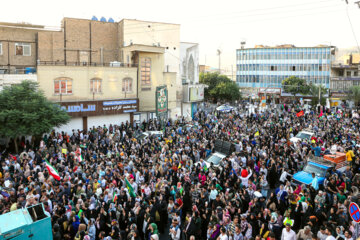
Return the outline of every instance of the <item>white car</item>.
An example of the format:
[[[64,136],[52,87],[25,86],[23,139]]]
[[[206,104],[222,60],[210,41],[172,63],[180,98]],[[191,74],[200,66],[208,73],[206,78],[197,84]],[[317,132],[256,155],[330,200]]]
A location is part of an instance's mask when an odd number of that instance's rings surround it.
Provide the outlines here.
[[[314,132],[306,131],[301,131],[294,137],[290,138],[290,141],[293,143],[297,143],[297,142],[306,140],[310,141],[312,137],[313,136],[315,135]]]

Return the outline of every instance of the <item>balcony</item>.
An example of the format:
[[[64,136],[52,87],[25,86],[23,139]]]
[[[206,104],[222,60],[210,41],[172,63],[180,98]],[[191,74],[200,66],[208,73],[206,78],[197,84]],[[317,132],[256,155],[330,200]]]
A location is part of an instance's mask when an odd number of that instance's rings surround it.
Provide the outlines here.
[[[91,62],[93,63],[87,62],[66,62],[66,63],[63,61],[39,61],[37,62],[38,66],[82,66],[101,67],[113,67],[122,68],[137,67],[138,65],[139,64],[125,63],[115,61],[113,62],[103,63]]]
[[[352,77],[332,77],[331,80],[334,81],[360,81],[360,77],[358,76],[354,76]]]

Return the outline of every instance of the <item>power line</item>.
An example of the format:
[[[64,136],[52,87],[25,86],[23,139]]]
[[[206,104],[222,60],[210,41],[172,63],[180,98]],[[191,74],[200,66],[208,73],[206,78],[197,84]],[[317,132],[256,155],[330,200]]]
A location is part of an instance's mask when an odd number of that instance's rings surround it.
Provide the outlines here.
[[[353,36],[355,40],[357,45],[358,51],[360,54],[360,49],[358,41],[353,27],[351,19],[348,12],[348,7],[347,5],[346,10],[347,15],[350,25],[353,35]]]

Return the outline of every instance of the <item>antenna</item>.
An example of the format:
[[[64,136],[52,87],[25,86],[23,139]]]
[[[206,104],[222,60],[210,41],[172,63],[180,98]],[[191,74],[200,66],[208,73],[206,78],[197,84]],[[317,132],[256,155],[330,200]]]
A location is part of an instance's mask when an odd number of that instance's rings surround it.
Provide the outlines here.
[[[219,69],[219,74],[221,74],[221,53],[222,53],[220,49],[217,49],[217,54],[219,57],[218,61]]]
[[[246,39],[242,39],[240,43],[241,45],[241,49],[244,49],[246,44]]]

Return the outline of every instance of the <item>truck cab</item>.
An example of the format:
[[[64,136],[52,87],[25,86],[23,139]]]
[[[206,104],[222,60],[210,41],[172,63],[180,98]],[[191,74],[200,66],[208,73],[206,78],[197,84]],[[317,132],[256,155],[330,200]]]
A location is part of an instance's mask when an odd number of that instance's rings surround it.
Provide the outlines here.
[[[304,130],[302,131],[301,131],[295,136],[291,138],[290,139],[291,142],[294,143],[308,141],[312,140],[311,139],[315,134],[315,133],[311,131]]]
[[[332,155],[326,155],[322,158],[323,157],[318,157],[312,156],[302,171],[298,172],[293,175],[292,183],[295,185],[301,184],[303,183],[307,185],[311,184],[312,180],[312,172],[318,177],[318,182],[319,186],[322,186],[327,175],[333,172],[341,172],[345,171],[348,164],[346,160],[346,154],[338,152]]]
[[[292,181],[294,185],[304,184],[307,185],[311,184],[313,179],[312,176],[312,172],[313,174],[314,172],[318,179],[318,183],[319,185],[323,185],[325,179],[328,172],[330,174],[333,169],[333,168],[330,164],[328,165],[317,163],[318,162],[309,161],[302,171],[298,172],[293,175],[293,181]]]

